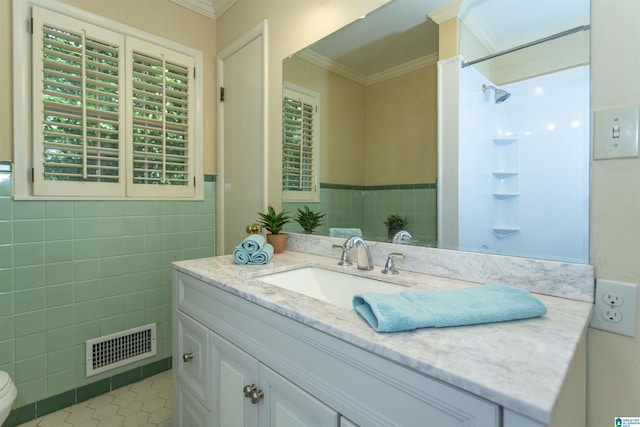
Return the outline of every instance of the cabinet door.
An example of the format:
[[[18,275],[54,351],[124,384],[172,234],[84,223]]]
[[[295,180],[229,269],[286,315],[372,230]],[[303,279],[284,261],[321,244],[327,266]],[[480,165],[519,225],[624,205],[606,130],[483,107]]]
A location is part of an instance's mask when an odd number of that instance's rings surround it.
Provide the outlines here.
[[[215,427],[256,427],[258,423],[258,402],[254,405],[244,394],[244,386],[258,384],[258,361],[242,350],[212,332],[210,336],[213,367],[213,402]]]
[[[176,364],[178,381],[186,387],[200,402],[206,409],[210,409],[209,405],[210,387],[210,362],[208,350],[208,330],[203,326],[187,316],[181,313],[177,313],[177,347],[175,357],[178,359]]]
[[[211,426],[210,417],[210,413],[198,401],[182,384],[177,384],[177,403],[174,415],[175,419],[173,424],[178,427],[207,427]]]
[[[338,414],[333,410],[280,375],[261,363],[260,368],[260,383],[264,393],[264,401],[260,406],[260,427],[338,427]]]

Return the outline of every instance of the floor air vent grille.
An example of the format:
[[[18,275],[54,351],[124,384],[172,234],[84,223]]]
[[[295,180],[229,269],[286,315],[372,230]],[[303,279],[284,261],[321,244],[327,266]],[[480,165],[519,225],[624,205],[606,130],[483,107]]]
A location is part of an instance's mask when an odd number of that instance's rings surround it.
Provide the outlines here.
[[[86,375],[87,377],[112,369],[149,357],[156,355],[156,323],[100,337],[86,341]]]

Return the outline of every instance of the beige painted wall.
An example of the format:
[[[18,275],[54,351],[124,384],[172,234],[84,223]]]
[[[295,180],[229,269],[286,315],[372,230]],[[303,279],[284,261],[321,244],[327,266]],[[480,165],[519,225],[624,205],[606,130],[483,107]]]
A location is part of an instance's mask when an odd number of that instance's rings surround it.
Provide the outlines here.
[[[435,64],[367,87],[366,138],[366,185],[374,185],[436,183],[437,172],[437,67]]]
[[[458,54],[458,19],[450,19],[439,24],[439,59],[442,60],[453,57]]]
[[[595,267],[596,277],[635,283],[640,283],[640,158],[594,161],[592,165],[591,209],[591,262]],[[640,104],[640,55],[636,43],[640,38],[640,27],[637,23],[640,12],[640,3],[636,0],[592,0],[591,60],[592,66],[592,105],[594,109],[617,105]],[[614,416],[640,416],[640,322],[636,317],[636,338],[631,338],[591,329],[588,336],[588,369],[587,373],[588,395],[588,427],[597,427],[613,425]]]
[[[284,75],[287,81],[316,92],[320,94],[320,139],[321,143],[320,164],[320,182],[337,184],[365,185],[365,166],[361,156],[365,149],[365,118],[366,88],[362,85],[338,75],[309,62],[300,59],[295,56],[285,60],[283,65]]]
[[[11,22],[12,12],[11,0],[0,0],[0,161],[13,161],[13,128],[12,124],[13,120],[12,83],[12,26]]]
[[[203,108],[204,118],[204,174],[215,174],[215,120],[216,114],[215,91],[215,39],[216,21],[192,11],[168,0],[111,0],[107,1],[83,0],[62,0],[66,3],[88,11],[182,44],[203,51],[204,63],[203,83],[204,91]],[[0,99],[0,160],[13,161],[12,85],[11,78],[12,73],[11,22],[11,0],[0,0],[0,88],[2,95]],[[152,10],[153,20],[140,18],[149,14]]]
[[[321,147],[320,182],[338,184],[363,185],[377,185],[435,183],[437,175],[437,68],[435,64],[409,73],[368,86],[357,83],[294,56],[284,61],[284,73],[287,81],[319,93],[321,97],[320,131]]]
[[[554,71],[558,71],[589,63],[589,43],[590,33],[583,31],[555,40],[525,49],[492,60],[492,76],[491,81],[498,85],[510,83],[546,74]]]

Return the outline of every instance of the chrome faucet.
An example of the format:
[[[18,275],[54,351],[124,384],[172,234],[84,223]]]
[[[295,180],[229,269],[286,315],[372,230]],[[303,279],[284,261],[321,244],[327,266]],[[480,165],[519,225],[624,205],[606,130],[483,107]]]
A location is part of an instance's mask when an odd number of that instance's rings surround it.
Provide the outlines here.
[[[342,245],[337,245],[335,244],[331,246],[334,248],[338,248],[342,249],[342,253],[340,261],[339,260],[338,265],[347,266],[349,266],[353,264],[351,263],[348,251],[349,248],[346,247],[346,242]]]
[[[387,260],[384,268],[382,271],[383,274],[391,275],[395,275],[399,274],[399,272],[396,267],[394,262],[394,258],[404,258],[404,255],[401,253],[390,253]]]
[[[373,270],[373,263],[371,254],[369,246],[363,238],[359,236],[351,236],[345,241],[344,246],[347,250],[356,247],[357,268],[361,270]],[[366,259],[358,248],[358,244],[363,249],[366,255]]]
[[[412,238],[412,236],[408,231],[404,230],[401,230],[395,234],[393,238],[392,243],[396,244],[400,244],[404,243]]]

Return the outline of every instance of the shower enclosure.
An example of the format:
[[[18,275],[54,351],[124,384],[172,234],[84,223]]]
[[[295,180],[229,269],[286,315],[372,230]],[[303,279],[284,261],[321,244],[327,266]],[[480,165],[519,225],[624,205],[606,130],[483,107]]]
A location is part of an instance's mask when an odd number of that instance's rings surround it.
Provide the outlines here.
[[[589,3],[582,1],[541,4],[486,0],[465,0],[458,11],[457,56],[438,62],[438,139],[438,247],[583,263],[589,262],[589,208],[590,126]]]
[[[499,104],[481,88],[492,84],[471,66],[460,71],[459,116],[459,154],[458,185],[465,190],[459,192],[458,248],[533,257],[553,255],[554,259],[581,262],[588,260],[588,217],[587,212],[589,188],[589,66],[581,66],[501,86],[499,90],[512,95]]]
[[[584,263],[588,261],[589,207],[589,162],[590,154],[589,65],[579,66],[503,85],[495,85],[472,66],[462,67],[462,57],[440,62],[440,131],[439,223],[439,247]]]

